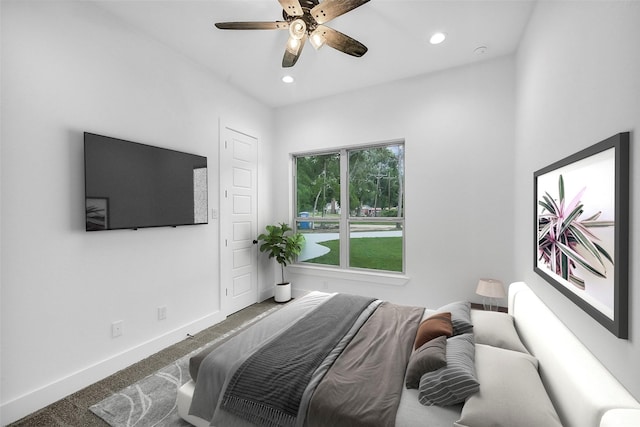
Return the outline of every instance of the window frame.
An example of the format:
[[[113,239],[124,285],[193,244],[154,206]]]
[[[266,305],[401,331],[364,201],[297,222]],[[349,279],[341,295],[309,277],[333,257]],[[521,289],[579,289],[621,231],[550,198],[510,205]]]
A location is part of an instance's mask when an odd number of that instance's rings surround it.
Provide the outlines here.
[[[292,188],[291,209],[293,221],[293,228],[297,233],[299,223],[309,221],[309,217],[302,217],[298,215],[298,194],[297,159],[301,157],[316,156],[335,154],[339,154],[340,172],[340,217],[338,221],[334,218],[329,219],[313,217],[313,222],[339,223],[340,258],[339,265],[317,264],[296,260],[293,267],[308,269],[352,273],[364,277],[363,281],[374,276],[392,279],[393,284],[405,284],[406,274],[406,190],[402,193],[402,217],[375,217],[375,222],[401,223],[402,231],[402,271],[397,271],[349,266],[351,223],[372,222],[372,217],[356,217],[350,215],[351,209],[350,203],[349,152],[393,146],[402,146],[404,154],[402,158],[402,188],[405,189],[406,173],[406,147],[404,138],[380,142],[346,146],[320,150],[291,153],[290,157],[292,166]]]

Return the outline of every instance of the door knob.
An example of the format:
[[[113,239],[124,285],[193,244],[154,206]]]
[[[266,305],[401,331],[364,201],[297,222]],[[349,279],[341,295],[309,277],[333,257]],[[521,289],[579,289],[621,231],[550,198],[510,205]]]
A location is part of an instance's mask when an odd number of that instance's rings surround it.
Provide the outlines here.
[[[254,239],[252,243],[255,245],[256,244],[258,244],[258,240],[256,240]]]

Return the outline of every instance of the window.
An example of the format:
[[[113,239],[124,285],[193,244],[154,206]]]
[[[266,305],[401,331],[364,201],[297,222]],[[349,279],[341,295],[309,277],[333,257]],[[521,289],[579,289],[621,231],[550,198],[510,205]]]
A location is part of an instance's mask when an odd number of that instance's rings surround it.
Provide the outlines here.
[[[345,269],[359,269],[392,272],[404,272],[404,144],[400,142],[338,150],[309,154],[299,154],[294,156],[296,229],[305,235],[306,243],[302,253],[298,258],[299,262],[329,266]]]

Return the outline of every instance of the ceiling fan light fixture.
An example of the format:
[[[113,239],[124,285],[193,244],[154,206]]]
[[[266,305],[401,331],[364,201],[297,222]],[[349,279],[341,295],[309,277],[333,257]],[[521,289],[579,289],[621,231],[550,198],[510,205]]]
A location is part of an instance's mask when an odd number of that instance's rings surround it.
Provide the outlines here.
[[[289,30],[291,37],[297,40],[301,40],[304,36],[306,32],[307,28],[306,23],[301,19],[296,19],[290,23]]]
[[[432,35],[430,39],[430,43],[436,45],[442,43],[446,38],[446,34],[442,32],[437,32]]]
[[[285,83],[289,84],[294,82],[295,80],[293,76],[289,75],[286,75],[282,77],[282,81]]]
[[[288,46],[289,50],[293,52],[297,51],[297,50],[301,43],[302,42],[298,39],[290,37],[288,40]]]
[[[316,29],[310,36],[310,42],[315,49],[317,50],[319,49],[326,44],[326,39],[320,31]]]
[[[226,30],[288,30],[289,34],[282,61],[282,68],[288,68],[294,66],[299,58],[308,38],[316,50],[326,45],[343,53],[356,57],[362,57],[367,51],[367,47],[351,37],[324,25],[326,23],[369,2],[371,0],[278,0],[282,9],[282,20],[272,21],[249,21],[219,22],[214,24],[216,28]]]

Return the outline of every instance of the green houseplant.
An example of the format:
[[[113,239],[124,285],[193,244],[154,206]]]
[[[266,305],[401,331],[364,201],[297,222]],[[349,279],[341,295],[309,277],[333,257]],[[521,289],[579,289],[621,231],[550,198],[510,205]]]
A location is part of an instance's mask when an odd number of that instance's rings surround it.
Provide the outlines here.
[[[268,254],[269,258],[275,258],[281,268],[282,282],[276,285],[276,290],[275,301],[282,302],[288,301],[291,297],[291,283],[285,282],[284,273],[284,267],[292,262],[301,253],[304,242],[304,236],[299,232],[293,233],[293,229],[287,224],[283,222],[277,225],[266,225],[266,232],[259,235],[257,239],[261,242],[259,250]]]

